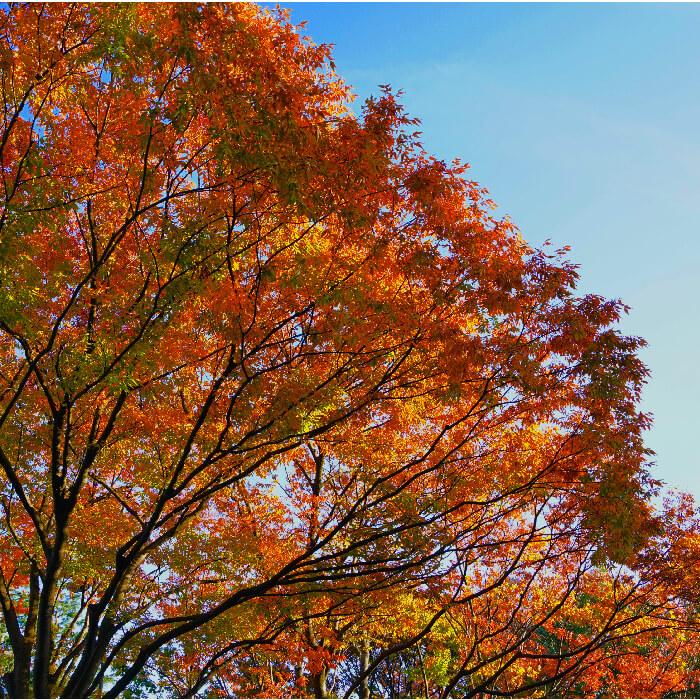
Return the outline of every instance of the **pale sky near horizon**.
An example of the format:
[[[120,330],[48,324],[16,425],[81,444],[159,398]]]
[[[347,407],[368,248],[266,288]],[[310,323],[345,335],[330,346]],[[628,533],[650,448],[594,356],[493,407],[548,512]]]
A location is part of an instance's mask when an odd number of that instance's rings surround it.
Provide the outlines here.
[[[657,454],[653,475],[700,498],[700,461],[695,443],[700,389],[698,290],[700,195],[700,4],[578,3],[299,3],[281,3],[290,9],[293,23],[307,21],[305,32],[316,43],[333,43],[336,68],[363,101],[383,83],[404,91],[402,99],[411,116],[420,118],[425,149],[448,162],[457,157],[471,164],[471,177],[488,189],[501,215],[509,215],[531,245],[550,239],[556,247],[571,246],[570,259],[580,264],[580,290],[620,299],[633,308],[622,324],[623,332],[644,337],[650,345],[641,355],[653,374],[644,392],[643,409],[654,414],[656,424],[645,441]]]

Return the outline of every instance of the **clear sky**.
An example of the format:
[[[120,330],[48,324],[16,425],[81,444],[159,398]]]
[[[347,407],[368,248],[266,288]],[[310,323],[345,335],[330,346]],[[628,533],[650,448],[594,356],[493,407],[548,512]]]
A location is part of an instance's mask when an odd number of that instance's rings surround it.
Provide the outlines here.
[[[580,264],[581,290],[621,299],[633,309],[622,325],[626,333],[644,337],[650,345],[641,355],[653,374],[644,394],[643,409],[654,414],[656,423],[646,442],[657,453],[654,474],[670,486],[700,495],[700,460],[698,456],[700,373],[700,272],[700,4],[360,3],[287,3],[295,23],[307,20],[306,33],[317,43],[333,43],[337,71],[353,86],[361,101],[385,84],[404,91],[403,101],[412,116],[422,119],[423,142],[428,151],[449,161],[456,157],[471,164],[473,178],[488,189],[501,215],[509,215],[532,245],[550,239],[556,247],[571,245],[570,259]]]

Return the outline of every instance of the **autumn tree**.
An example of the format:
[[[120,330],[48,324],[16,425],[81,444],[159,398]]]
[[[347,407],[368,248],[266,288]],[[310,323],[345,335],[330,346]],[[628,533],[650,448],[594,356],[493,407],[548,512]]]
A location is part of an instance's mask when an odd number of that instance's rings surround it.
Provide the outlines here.
[[[437,621],[456,603],[486,608],[495,591],[514,590],[552,563],[577,560],[577,572],[607,561],[626,562],[658,527],[646,502],[656,485],[647,474],[641,434],[649,421],[635,406],[646,371],[635,354],[643,342],[615,330],[622,303],[575,294],[576,270],[560,254],[532,249],[507,220],[495,220],[485,191],[466,178],[466,166],[441,162],[424,153],[410,120],[387,87],[356,116],[348,109],[349,90],[335,74],[328,49],[304,38],[285,16],[250,5],[27,5],[4,6],[0,14],[1,99],[0,320],[1,604],[4,622],[3,685],[12,697],[111,697],[148,691],[155,678],[169,694],[279,692],[327,696],[344,643],[364,653],[358,692],[368,693],[369,643],[377,613],[422,601]]]

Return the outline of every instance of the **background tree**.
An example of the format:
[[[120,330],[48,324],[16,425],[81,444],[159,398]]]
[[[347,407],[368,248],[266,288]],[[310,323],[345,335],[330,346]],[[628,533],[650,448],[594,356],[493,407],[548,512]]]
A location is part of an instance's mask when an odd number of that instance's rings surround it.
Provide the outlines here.
[[[3,509],[0,600],[9,648],[2,682],[13,697],[142,694],[156,680],[173,695],[215,692],[329,694],[341,686],[334,668],[348,644],[361,651],[359,692],[369,693],[371,616],[418,600],[431,614],[404,647],[422,653],[420,641],[454,605],[470,603],[504,634],[515,619],[490,620],[489,603],[498,590],[524,596],[535,574],[574,561],[566,582],[604,561],[629,562],[646,538],[660,530],[646,501],[656,486],[647,473],[641,435],[649,420],[634,408],[646,371],[635,354],[643,341],[622,336],[613,327],[624,307],[618,302],[574,294],[576,271],[561,256],[531,249],[508,221],[494,221],[485,192],[465,177],[466,166],[438,162],[423,151],[405,113],[387,88],[356,117],[347,110],[348,89],[333,72],[328,50],[302,38],[284,17],[249,5],[69,5],[6,6],[0,18],[2,208],[0,212],[0,456]],[[558,608],[542,597],[541,624]]]

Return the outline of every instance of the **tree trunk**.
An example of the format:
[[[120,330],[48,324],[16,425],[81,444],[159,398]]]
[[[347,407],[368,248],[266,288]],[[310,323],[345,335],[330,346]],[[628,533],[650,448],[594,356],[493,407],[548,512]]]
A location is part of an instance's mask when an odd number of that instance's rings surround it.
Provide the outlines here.
[[[360,652],[360,675],[363,676],[358,689],[359,698],[364,699],[370,698],[369,684],[368,683],[369,677],[364,675],[369,667],[370,657],[370,648],[366,636],[363,636]]]
[[[26,698],[30,697],[29,693],[30,685],[30,666],[32,647],[31,643],[23,643],[23,649],[17,648],[14,649],[14,665],[12,671],[3,674],[3,680],[7,693],[7,697],[14,698]]]
[[[324,699],[329,697],[327,689],[327,685],[328,669],[322,668],[320,672],[310,675],[311,689],[314,697],[317,698]]]

